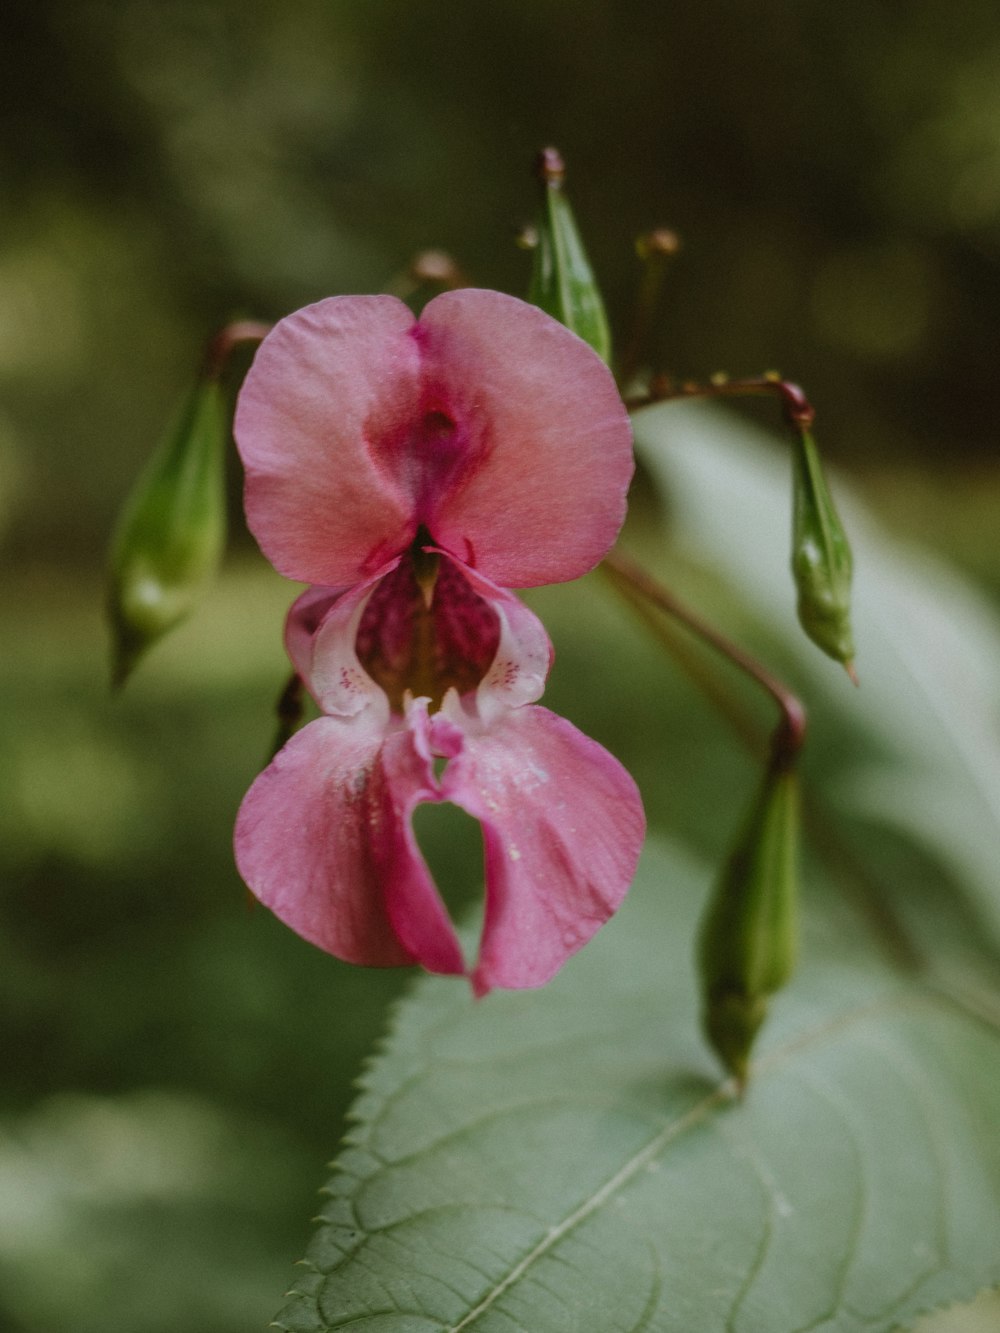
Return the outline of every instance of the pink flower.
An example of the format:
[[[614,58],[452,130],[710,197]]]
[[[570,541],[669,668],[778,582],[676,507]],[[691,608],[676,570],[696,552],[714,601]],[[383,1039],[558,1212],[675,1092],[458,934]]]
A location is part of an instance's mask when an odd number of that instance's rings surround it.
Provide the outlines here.
[[[342,959],[377,967],[418,962],[435,973],[466,972],[453,926],[417,847],[409,818],[419,803],[450,801],[481,821],[486,860],[486,904],[479,958],[470,976],[475,990],[542,985],[616,910],[632,878],[645,826],[635,785],[615,759],[561,718],[538,706],[553,652],[539,619],[506,589],[577,578],[603,558],[620,528],[632,465],[630,426],[608,370],[581,340],[533,306],[494,292],[466,289],[433,299],[419,320],[391,296],[330,298],[282,320],[262,343],[240,396],[234,429],[245,467],[247,519],[264,552],[282,574],[314,585],[293,604],[285,631],[288,652],[323,714],[296,734],[252,785],[239,812],[234,843],[239,870],[255,894],[300,935]]]

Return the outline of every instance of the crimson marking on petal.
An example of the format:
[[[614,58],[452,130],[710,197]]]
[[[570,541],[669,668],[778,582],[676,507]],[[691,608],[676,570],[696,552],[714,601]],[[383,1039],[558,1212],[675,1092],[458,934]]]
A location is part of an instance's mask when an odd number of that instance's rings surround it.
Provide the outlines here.
[[[419,533],[414,551],[377,585],[364,611],[357,631],[356,652],[363,667],[388,697],[395,712],[403,711],[406,693],[430,699],[433,708],[437,710],[449,688],[464,694],[474,690],[490,670],[500,644],[500,623],[497,613],[450,561],[441,561],[434,582],[429,606],[417,571],[421,560],[426,561],[425,548]]]

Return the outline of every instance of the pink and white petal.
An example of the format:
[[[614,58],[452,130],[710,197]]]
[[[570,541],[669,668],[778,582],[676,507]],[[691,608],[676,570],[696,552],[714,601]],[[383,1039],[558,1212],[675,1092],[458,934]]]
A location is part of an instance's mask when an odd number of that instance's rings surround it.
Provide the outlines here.
[[[293,737],[254,782],[241,805],[235,829],[235,854],[239,872],[254,894],[293,930],[312,943],[345,961],[375,966],[393,966],[414,962],[414,954],[398,940],[386,908],[382,865],[372,853],[376,838],[384,833],[387,813],[379,769],[383,732],[362,723],[320,717]]]
[[[412,314],[403,303],[390,296],[331,297],[281,320],[260,345],[239,396],[233,430],[246,472],[245,503],[248,523],[266,556],[282,574],[308,583],[349,585],[370,574],[407,546],[416,531],[412,499],[391,458],[404,451],[421,403],[419,357]]]
[[[448,763],[441,781],[442,795],[482,822],[486,862],[486,909],[479,959],[471,981],[480,995],[495,987],[520,988],[543,985],[618,908],[632,880],[644,836],[645,823],[640,796],[632,778],[610,754],[563,719],[538,705],[513,710],[505,720],[479,733],[465,725],[453,705],[438,716],[450,742],[456,725],[466,731],[461,752]]]
[[[452,564],[496,616],[499,624],[499,642],[493,658],[475,692],[475,708],[481,721],[489,723],[510,709],[535,702],[544,692],[546,678],[554,658],[552,646],[542,622],[518,597],[454,558],[450,558]]]
[[[315,635],[323,620],[346,590],[319,585],[307,588],[294,602],[287,613],[284,630],[284,647],[296,671],[311,691],[310,679]]]
[[[347,718],[356,716],[371,709],[370,725],[385,727],[389,722],[390,706],[384,690],[371,678],[359,661],[356,649],[358,629],[367,604],[377,586],[400,564],[398,557],[385,565],[373,576],[344,592],[325,599],[319,589],[309,589],[293,604],[286,622],[285,641],[287,650],[310,692],[325,714]]]
[[[633,468],[631,428],[611,373],[592,349],[562,325],[531,305],[498,292],[465,289],[436,296],[424,309],[416,331],[421,350],[425,411],[438,411],[454,421],[462,452],[422,518],[438,544],[504,587],[531,586],[576,578],[595,566],[613,544],[625,515],[625,496]]]

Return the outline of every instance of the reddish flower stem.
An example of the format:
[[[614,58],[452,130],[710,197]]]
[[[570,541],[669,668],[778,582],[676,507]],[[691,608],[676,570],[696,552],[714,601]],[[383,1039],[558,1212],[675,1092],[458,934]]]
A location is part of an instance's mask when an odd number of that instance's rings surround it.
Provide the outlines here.
[[[816,794],[806,791],[803,796],[806,825],[814,844],[852,907],[872,927],[889,960],[909,970],[918,970],[926,965],[926,961],[901,924],[889,902],[885,889],[838,831]],[[646,595],[646,586],[641,589],[615,567],[624,558],[616,552],[601,567],[618,587],[619,592],[678,662],[684,671],[729,723],[740,740],[753,753],[759,753],[760,736],[752,720],[741,706],[701,664],[694,661],[674,626],[655,613],[665,609],[658,597],[653,605]],[[795,699],[802,722],[804,733],[804,711]],[[677,599],[667,592],[667,599],[676,605]],[[680,623],[691,629],[687,618]],[[644,575],[643,584],[653,581]]]
[[[278,723],[274,739],[268,758],[268,763],[281,750],[300,725],[304,713],[303,682],[297,672],[292,672],[279,697],[276,706],[276,712]]]
[[[667,267],[680,251],[681,243],[676,233],[666,228],[658,228],[638,238],[635,249],[643,265],[635,300],[631,329],[618,369],[619,384],[626,387],[638,370],[651,335],[659,308]]]
[[[792,768],[804,743],[808,719],[804,706],[795,694],[758,661],[702,619],[632,558],[619,551],[613,551],[605,558],[604,565],[613,578],[620,580],[662,612],[673,618],[741,670],[768,694],[777,705],[781,716],[772,736],[770,762],[775,771]]]
[[[382,289],[385,293],[407,302],[419,294],[426,298],[428,288],[443,291],[452,291],[473,285],[470,279],[457,262],[448,252],[438,249],[430,249],[416,253],[406,266],[394,275]]]
[[[272,325],[264,322],[252,320],[241,320],[232,322],[218,330],[209,340],[206,346],[202,364],[202,374],[209,379],[216,380],[221,377],[233,352],[239,345],[252,342],[259,343],[270,332]]]
[[[683,398],[714,398],[760,396],[773,396],[779,398],[787,424],[799,431],[808,430],[814,422],[815,412],[802,389],[794,383],[784,380],[775,372],[767,372],[763,376],[733,379],[720,375],[707,382],[685,381],[677,382],[666,376],[655,376],[648,392],[625,400],[626,407],[631,411],[660,402]]]

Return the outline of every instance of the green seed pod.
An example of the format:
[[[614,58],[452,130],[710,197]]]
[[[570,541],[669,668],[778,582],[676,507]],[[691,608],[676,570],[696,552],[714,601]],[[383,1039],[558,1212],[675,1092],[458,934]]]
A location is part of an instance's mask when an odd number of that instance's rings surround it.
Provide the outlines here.
[[[792,569],[798,591],[798,614],[801,625],[811,640],[833,659],[844,664],[853,676],[854,645],[850,619],[850,593],[853,565],[851,550],[826,482],[812,435],[806,428],[799,430],[794,462]]]
[[[797,895],[798,792],[796,775],[786,764],[773,763],[756,795],[748,817],[708,905],[699,936],[699,967],[703,1000],[703,1025],[709,1042],[742,1088],[745,1083],[751,1047],[767,1012],[769,996],[784,985],[794,968],[797,936]]]
[[[540,153],[538,168],[543,187],[543,202],[537,225],[537,236],[528,299],[584,339],[608,363],[611,355],[610,331],[602,298],[591,268],[568,200],[563,192],[564,168],[561,157],[555,149],[549,148]]]
[[[123,684],[143,652],[191,611],[217,569],[225,538],[224,454],[229,428],[222,389],[214,378],[204,378],[192,390],[172,430],[154,454],[128,500],[114,534],[110,550],[108,607],[113,636],[112,682],[117,686]]]

